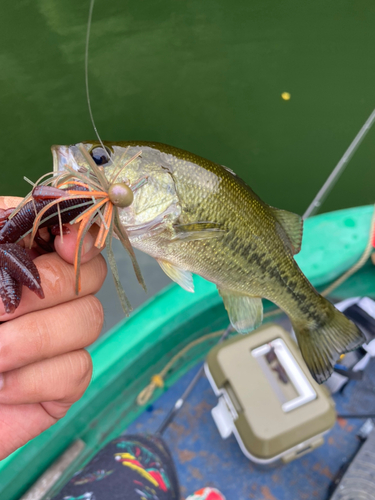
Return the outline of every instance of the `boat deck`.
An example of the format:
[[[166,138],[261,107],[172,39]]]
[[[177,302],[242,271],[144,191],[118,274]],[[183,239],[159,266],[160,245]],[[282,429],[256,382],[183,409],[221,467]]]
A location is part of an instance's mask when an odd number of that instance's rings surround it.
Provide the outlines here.
[[[339,472],[353,457],[362,443],[356,435],[364,421],[339,419],[334,427],[326,436],[324,445],[312,452],[286,465],[265,470],[261,470],[251,463],[242,453],[234,437],[222,440],[211,416],[210,409],[216,405],[217,401],[207,379],[202,377],[188,399],[185,405],[167,430],[164,437],[174,457],[181,485],[182,494],[187,496],[203,486],[212,486],[221,490],[228,500],[243,500],[247,499],[266,500],[325,500],[329,498],[332,482]],[[151,433],[155,431],[165,415],[184,390],[199,368],[195,367],[166,392],[126,430],[130,433]],[[338,412],[353,413],[374,411],[374,395],[375,389],[371,382],[375,375],[375,361],[372,361],[366,370],[366,381],[351,382],[342,393],[334,396]]]

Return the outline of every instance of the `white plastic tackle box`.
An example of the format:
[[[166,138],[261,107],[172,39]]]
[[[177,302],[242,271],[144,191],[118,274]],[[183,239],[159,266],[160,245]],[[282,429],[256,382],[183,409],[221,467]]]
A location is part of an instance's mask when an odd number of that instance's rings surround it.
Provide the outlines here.
[[[233,433],[243,453],[253,462],[266,465],[271,464],[286,463],[311,451],[323,443],[323,435],[334,425],[336,417],[333,401],[324,387],[317,384],[311,376],[294,341],[284,329],[275,324],[268,324],[248,335],[239,335],[218,345],[209,352],[205,366],[206,374],[215,393],[219,399],[218,405],[212,410],[212,415],[221,435],[225,439]]]

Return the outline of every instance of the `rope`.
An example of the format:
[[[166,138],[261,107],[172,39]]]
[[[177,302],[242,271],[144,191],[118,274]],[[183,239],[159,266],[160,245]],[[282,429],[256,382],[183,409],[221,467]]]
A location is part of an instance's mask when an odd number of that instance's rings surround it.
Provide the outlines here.
[[[175,363],[179,359],[183,356],[192,348],[212,338],[220,337],[224,330],[217,331],[207,334],[202,337],[193,341],[186,346],[174,356],[170,360],[159,373],[152,376],[150,384],[141,391],[137,397],[137,404],[140,406],[147,404],[150,399],[151,399],[156,388],[164,388],[164,379],[166,375],[170,369]]]
[[[193,347],[209,339],[221,336],[224,330],[220,330],[206,335],[190,343],[186,346],[174,356],[171,359],[165,366],[160,373],[152,376],[150,384],[140,392],[137,398],[137,404],[141,406],[145,405],[151,399],[156,388],[164,388],[164,378],[174,363]],[[331,293],[362,267],[367,261],[372,251],[373,245],[373,240],[375,232],[375,204],[372,217],[368,241],[365,249],[359,260],[348,270],[323,291],[321,295],[326,296]],[[263,318],[269,318],[283,313],[282,309],[278,308],[264,314]]]

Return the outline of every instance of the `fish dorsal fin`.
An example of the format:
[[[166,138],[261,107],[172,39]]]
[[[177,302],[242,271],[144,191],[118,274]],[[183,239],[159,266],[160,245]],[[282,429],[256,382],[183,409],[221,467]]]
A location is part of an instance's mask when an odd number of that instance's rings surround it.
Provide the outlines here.
[[[160,266],[167,276],[178,284],[184,289],[189,292],[194,293],[194,286],[192,274],[190,271],[187,271],[177,267],[174,265],[164,260],[160,259],[156,259]]]
[[[263,310],[262,299],[259,297],[251,297],[253,296],[239,294],[228,290],[218,288],[220,294],[223,299],[224,305],[228,313],[230,321],[235,330],[240,333],[248,333],[261,325],[263,318]]]
[[[291,212],[279,209],[272,207],[273,214],[284,230],[286,234],[288,241],[289,245],[294,255],[298,253],[301,248],[303,228],[303,222],[302,217],[298,215]]]

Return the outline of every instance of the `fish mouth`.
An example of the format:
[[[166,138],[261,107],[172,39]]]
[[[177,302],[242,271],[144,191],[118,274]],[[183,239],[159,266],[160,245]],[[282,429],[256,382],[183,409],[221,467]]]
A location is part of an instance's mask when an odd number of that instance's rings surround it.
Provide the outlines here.
[[[86,162],[87,163],[79,149],[79,144],[70,146],[62,145],[53,145],[51,148],[53,159],[53,171],[55,174],[60,173],[67,169],[64,167],[67,165],[74,170],[79,171],[82,166],[86,166]],[[89,150],[92,144],[84,144],[84,147]]]
[[[54,173],[58,172],[58,166],[59,162],[58,157],[58,150],[60,146],[54,145],[51,148],[52,155],[53,159],[53,171]]]
[[[53,159],[53,170],[54,174],[58,174],[65,170],[65,165],[69,165],[72,168],[76,170],[78,166],[76,161],[74,161],[74,156],[71,151],[71,146],[53,145],[51,148]]]

